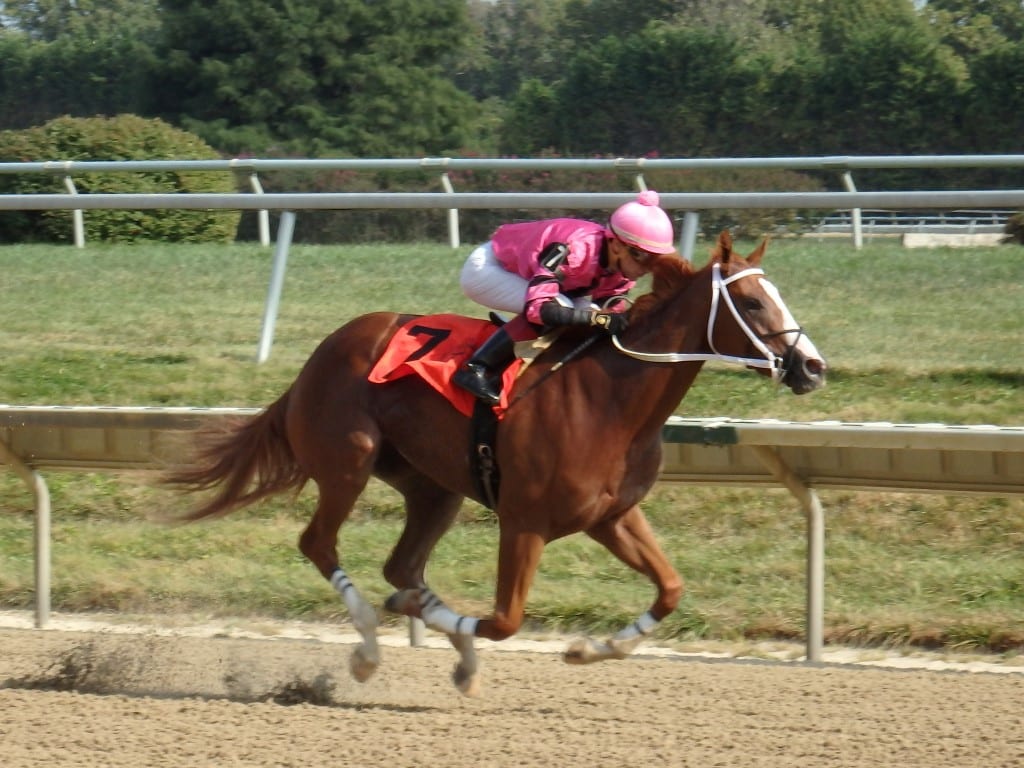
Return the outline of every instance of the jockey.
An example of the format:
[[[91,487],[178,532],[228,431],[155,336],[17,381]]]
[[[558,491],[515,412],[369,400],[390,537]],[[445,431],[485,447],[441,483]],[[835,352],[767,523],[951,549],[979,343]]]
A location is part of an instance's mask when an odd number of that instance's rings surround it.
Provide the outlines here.
[[[610,298],[626,294],[640,277],[648,273],[653,255],[674,253],[673,225],[667,213],[659,207],[659,195],[651,189],[613,211],[607,227],[590,221],[563,218],[508,224],[499,227],[490,240],[471,252],[461,271],[461,287],[468,297],[490,309],[517,313],[516,317],[494,332],[453,376],[452,381],[488,404],[497,405],[500,401],[498,374],[514,358],[514,342],[536,338],[546,328],[569,325],[595,326],[613,334],[621,333],[627,325],[624,302],[606,302]],[[597,309],[596,302],[604,302],[604,309]]]

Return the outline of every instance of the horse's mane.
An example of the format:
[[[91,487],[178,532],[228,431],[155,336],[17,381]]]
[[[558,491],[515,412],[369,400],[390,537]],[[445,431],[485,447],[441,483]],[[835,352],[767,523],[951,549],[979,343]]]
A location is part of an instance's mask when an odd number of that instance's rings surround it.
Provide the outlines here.
[[[631,311],[631,321],[635,321],[649,312],[679,291],[684,285],[688,284],[695,272],[690,262],[682,259],[677,253],[659,256],[653,261],[651,269],[652,279],[652,291],[637,298]]]

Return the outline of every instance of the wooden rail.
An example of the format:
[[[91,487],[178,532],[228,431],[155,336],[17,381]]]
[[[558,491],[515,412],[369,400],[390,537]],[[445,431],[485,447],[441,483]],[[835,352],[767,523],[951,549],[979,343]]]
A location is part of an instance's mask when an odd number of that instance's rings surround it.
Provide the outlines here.
[[[825,532],[824,513],[817,495],[817,488],[957,494],[1024,495],[1024,427],[970,426],[673,418],[663,427],[664,457],[660,481],[715,485],[785,485],[800,502],[807,519],[807,661],[821,661],[823,645]],[[22,477],[36,501],[36,624],[41,627],[49,621],[50,505],[47,486],[39,470],[134,471],[155,470],[176,456],[183,434],[222,419],[252,417],[258,409],[210,408],[82,407],[0,405],[0,464],[8,464]]]

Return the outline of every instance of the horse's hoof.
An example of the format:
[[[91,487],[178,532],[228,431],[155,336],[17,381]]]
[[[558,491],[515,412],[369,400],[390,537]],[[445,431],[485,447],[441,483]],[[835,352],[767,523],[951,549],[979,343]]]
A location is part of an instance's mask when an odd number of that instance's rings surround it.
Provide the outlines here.
[[[480,676],[478,672],[469,673],[462,666],[457,664],[452,675],[452,679],[455,686],[462,694],[468,697],[475,697],[479,696],[481,688]]]
[[[611,657],[609,650],[603,643],[597,643],[589,637],[581,637],[570,643],[563,656],[565,663],[577,665],[591,664]]]
[[[367,681],[374,673],[380,664],[378,659],[368,657],[363,647],[359,645],[352,653],[349,660],[349,667],[351,676],[358,682],[362,683]]]
[[[589,663],[593,659],[590,659],[591,652],[589,640],[586,638],[577,638],[568,646],[563,656],[564,663],[579,665]]]
[[[385,600],[384,607],[387,611],[400,615],[404,615],[419,618],[418,590],[414,589],[404,589],[395,592]]]

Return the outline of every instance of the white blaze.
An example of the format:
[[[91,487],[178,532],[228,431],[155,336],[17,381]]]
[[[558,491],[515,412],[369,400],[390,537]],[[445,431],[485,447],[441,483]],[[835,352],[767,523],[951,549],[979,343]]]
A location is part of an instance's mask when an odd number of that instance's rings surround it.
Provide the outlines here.
[[[775,303],[783,317],[783,327],[789,329],[796,329],[800,327],[783,300],[777,288],[765,278],[761,277],[759,281],[762,287]],[[823,360],[813,343],[806,335],[800,334],[796,344],[796,348],[806,359]],[[798,335],[796,330],[782,335],[786,345],[791,345],[795,342],[793,337]]]

